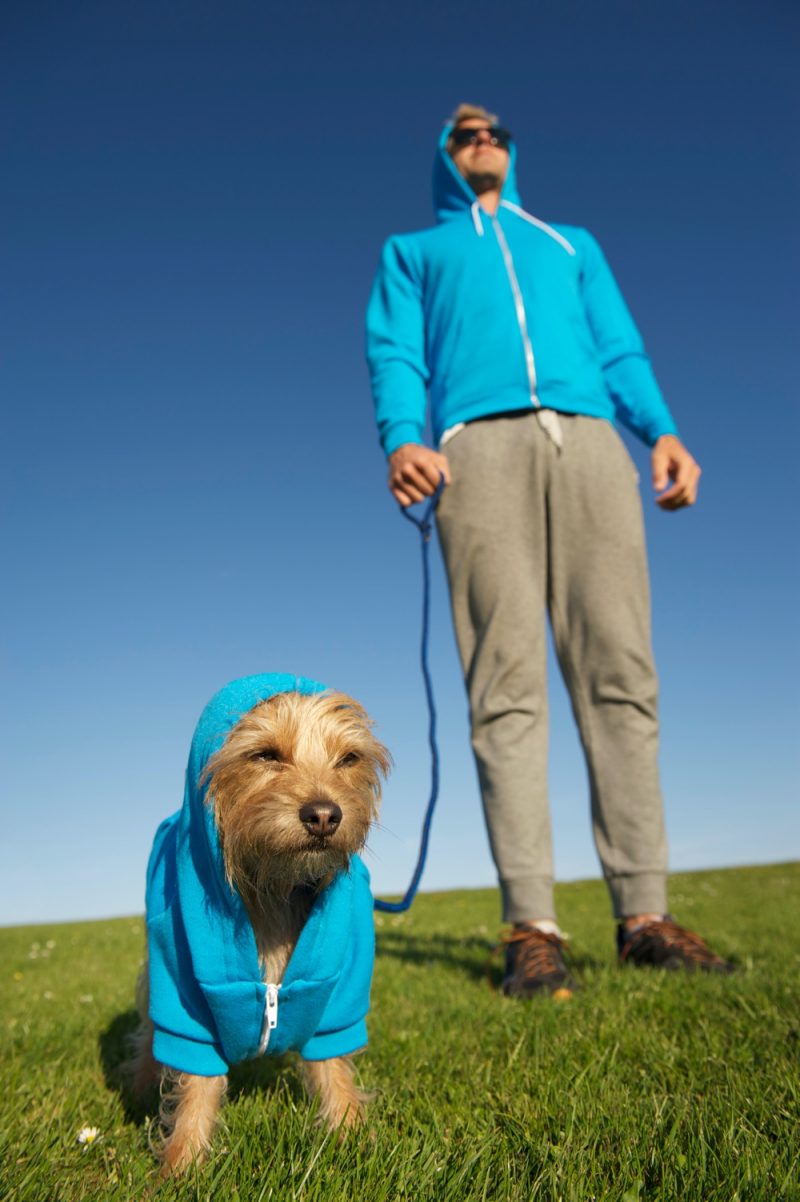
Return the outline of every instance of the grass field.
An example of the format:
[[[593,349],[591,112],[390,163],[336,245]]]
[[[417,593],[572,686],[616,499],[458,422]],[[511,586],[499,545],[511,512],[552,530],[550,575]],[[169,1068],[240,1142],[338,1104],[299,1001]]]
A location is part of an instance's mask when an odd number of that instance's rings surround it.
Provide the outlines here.
[[[420,896],[409,916],[380,916],[369,1052],[359,1061],[363,1085],[377,1091],[368,1128],[339,1144],[316,1126],[291,1060],[251,1062],[233,1072],[229,1100],[210,1162],[178,1184],[157,1185],[148,1146],[148,1118],[121,1092],[117,1069],[135,1019],[131,998],[144,941],[142,918],[0,930],[2,1063],[0,1107],[0,1199],[4,1202],[77,1202],[81,1199],[205,1199],[228,1202],[304,1199],[370,1202],[485,1199],[734,1201],[800,1199],[800,1128],[800,863],[678,875],[672,879],[672,911],[742,966],[735,978],[679,977],[615,966],[605,890],[599,881],[560,886],[559,908],[584,988],[571,1002],[516,1003],[498,995],[497,898],[491,890]],[[85,1125],[100,1129],[98,1141],[85,1147],[76,1138]]]

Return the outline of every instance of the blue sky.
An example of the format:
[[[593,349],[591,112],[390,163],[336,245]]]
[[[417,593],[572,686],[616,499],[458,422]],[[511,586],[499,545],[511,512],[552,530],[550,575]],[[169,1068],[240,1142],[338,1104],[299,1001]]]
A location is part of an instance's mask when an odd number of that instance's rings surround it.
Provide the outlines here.
[[[305,673],[352,693],[368,706],[396,761],[368,861],[377,891],[402,891],[411,872],[429,777],[424,699],[417,663],[420,587],[417,539],[386,491],[363,361],[363,309],[384,237],[431,223],[430,170],[440,122],[461,99],[495,108],[517,136],[522,203],[539,217],[587,225],[600,240],[630,303],[683,436],[704,468],[700,505],[677,516],[657,512],[648,490],[644,449],[632,447],[643,474],[654,598],[654,638],[662,682],[662,766],[674,868],[788,859],[798,856],[798,574],[795,485],[798,426],[790,321],[797,311],[797,88],[792,82],[800,22],[791,4],[639,3],[351,4],[143,3],[6,4],[1,81],[3,120],[3,511],[4,835],[0,848],[0,922],[51,921],[140,911],[145,862],[156,823],[179,804],[191,730],[206,699],[231,677],[262,670]],[[424,887],[487,886],[493,879],[467,737],[466,709],[437,554],[432,655],[441,726],[443,785]],[[551,788],[559,876],[596,876],[584,767],[563,689],[552,661]]]

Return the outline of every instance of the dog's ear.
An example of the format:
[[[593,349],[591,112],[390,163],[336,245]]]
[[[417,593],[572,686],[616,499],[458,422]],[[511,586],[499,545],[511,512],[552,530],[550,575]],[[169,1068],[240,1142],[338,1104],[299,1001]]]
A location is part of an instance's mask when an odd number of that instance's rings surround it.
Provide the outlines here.
[[[356,750],[371,761],[377,777],[387,777],[392,765],[392,758],[387,748],[373,733],[373,721],[359,702],[343,693],[331,693],[326,696],[330,706],[345,722],[346,732]]]
[[[392,766],[392,758],[390,753],[384,744],[368,729],[367,736],[369,743],[369,753],[375,764],[382,778],[387,778]]]

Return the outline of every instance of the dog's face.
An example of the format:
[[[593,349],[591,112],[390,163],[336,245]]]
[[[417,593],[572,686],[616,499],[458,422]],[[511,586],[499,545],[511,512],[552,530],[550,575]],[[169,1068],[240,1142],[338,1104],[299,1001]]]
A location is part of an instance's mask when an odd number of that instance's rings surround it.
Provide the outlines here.
[[[363,847],[379,805],[381,780],[391,763],[387,749],[372,735],[370,719],[358,703],[341,693],[326,693],[309,696],[284,692],[259,704],[241,718],[206,768],[209,803],[213,806],[229,881],[243,892],[286,891],[299,884],[316,884],[347,864],[350,856]]]

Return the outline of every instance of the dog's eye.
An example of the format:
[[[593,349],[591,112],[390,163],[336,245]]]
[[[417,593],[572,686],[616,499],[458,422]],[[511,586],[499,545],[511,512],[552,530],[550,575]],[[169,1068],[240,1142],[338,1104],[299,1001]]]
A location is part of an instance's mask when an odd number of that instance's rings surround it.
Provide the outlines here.
[[[336,766],[337,768],[348,767],[353,765],[360,761],[361,757],[357,752],[350,752],[339,760]]]
[[[280,757],[277,751],[272,748],[267,748],[260,751],[253,753],[250,758],[256,760],[271,762],[280,762]]]

